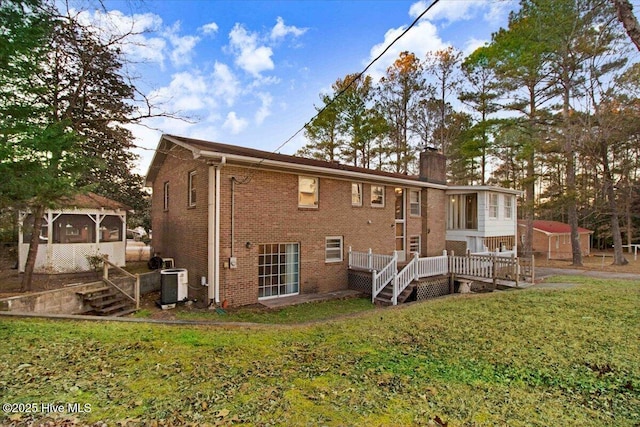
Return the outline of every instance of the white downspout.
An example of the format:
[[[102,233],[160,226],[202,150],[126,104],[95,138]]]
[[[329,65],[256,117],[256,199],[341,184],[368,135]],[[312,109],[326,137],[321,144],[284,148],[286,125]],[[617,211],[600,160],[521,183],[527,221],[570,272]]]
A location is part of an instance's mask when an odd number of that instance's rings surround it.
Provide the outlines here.
[[[210,303],[215,297],[213,285],[214,283],[215,260],[214,256],[215,252],[215,214],[214,210],[215,200],[215,171],[216,167],[210,164],[208,170],[208,217],[207,221],[208,239],[207,264],[208,299]]]
[[[218,164],[209,164],[208,201],[208,215],[209,213],[208,223],[208,300],[216,304],[220,303],[219,289],[220,281],[219,267],[220,265],[220,167],[227,162],[224,156]]]

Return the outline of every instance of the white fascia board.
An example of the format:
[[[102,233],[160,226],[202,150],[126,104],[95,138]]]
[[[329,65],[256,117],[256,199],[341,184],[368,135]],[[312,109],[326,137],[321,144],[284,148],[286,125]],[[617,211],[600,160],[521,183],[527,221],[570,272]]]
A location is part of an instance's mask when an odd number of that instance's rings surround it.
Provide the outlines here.
[[[500,187],[492,186],[447,186],[447,194],[459,194],[473,192],[489,191],[515,195],[518,196],[523,196],[524,192],[520,190],[510,189]]]
[[[338,170],[308,165],[258,158],[230,154],[218,152],[205,151],[198,150],[198,156],[210,158],[226,158],[227,162],[249,163],[249,167],[257,168],[259,164],[283,170],[296,171],[323,176],[370,182],[395,184],[410,187],[432,188],[445,190],[449,187],[445,185],[430,183],[423,181],[381,176],[360,172],[344,170]]]

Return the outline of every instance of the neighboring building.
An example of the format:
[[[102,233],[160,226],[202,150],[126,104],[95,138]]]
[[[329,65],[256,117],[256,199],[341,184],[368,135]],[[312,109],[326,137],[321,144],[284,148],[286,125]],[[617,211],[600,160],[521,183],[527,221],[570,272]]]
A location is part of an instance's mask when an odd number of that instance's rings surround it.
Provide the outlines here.
[[[125,266],[126,213],[129,208],[123,204],[93,193],[87,193],[63,200],[58,209],[47,210],[44,216],[37,256],[34,271],[40,273],[65,273],[91,270],[87,257],[95,255],[108,255],[110,261],[119,266]],[[20,231],[19,236],[19,271],[24,273],[31,235],[30,225],[34,222],[30,213],[21,212],[19,218]]]
[[[488,186],[450,186],[446,192],[447,197],[446,212],[446,249],[457,254],[463,254],[468,250],[474,253],[501,250],[512,250],[517,253],[517,202],[516,197],[522,193],[520,191]]]
[[[263,299],[306,293],[328,292],[347,288],[348,248],[358,251],[372,250],[379,254],[391,254],[396,250],[400,262],[414,252],[424,256],[440,255],[445,248],[445,212],[446,200],[445,156],[434,151],[426,151],[420,154],[420,176],[409,176],[362,168],[169,135],[162,135],[147,176],[147,185],[153,188],[152,208],[153,250],[164,258],[174,258],[175,266],[188,269],[191,297],[206,299],[217,304],[225,301],[231,306],[254,304]],[[205,283],[200,293],[195,288]]]
[[[544,256],[548,259],[572,259],[571,229],[569,224],[556,221],[540,220],[533,220],[533,252]],[[582,255],[590,255],[591,237],[594,231],[579,227],[578,231],[579,235]],[[523,242],[526,229],[526,221],[520,220],[518,223],[518,232],[521,243]]]

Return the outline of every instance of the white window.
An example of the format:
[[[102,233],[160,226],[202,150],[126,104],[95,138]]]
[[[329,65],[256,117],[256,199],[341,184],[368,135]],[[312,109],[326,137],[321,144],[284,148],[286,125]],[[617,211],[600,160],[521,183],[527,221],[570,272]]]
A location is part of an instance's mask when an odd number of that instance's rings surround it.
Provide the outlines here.
[[[489,196],[489,218],[493,219],[497,219],[498,217],[498,194],[494,193],[490,193]]]
[[[352,183],[352,206],[362,206],[362,184],[360,183]]]
[[[411,190],[409,191],[409,195],[410,201],[409,199],[410,207],[410,215],[413,216],[420,216],[421,214],[421,198],[420,191],[418,190]]]
[[[371,187],[371,206],[376,207],[384,207],[385,203],[385,186],[373,185]]]
[[[163,203],[163,208],[166,212],[169,208],[169,182],[165,182],[164,184]]]
[[[414,236],[410,236],[409,239],[409,252],[412,253],[416,253],[420,254],[421,250],[420,251],[421,245],[421,239],[420,235],[416,235]]]
[[[188,207],[192,207],[196,206],[196,171],[191,171],[190,173],[189,171],[188,182]]]
[[[325,238],[325,262],[341,262],[343,259],[343,240],[342,236],[333,236]]]
[[[290,295],[296,295],[299,291],[299,274],[300,252],[298,243],[281,243],[277,244],[259,244],[258,272],[258,298],[271,298]]]
[[[299,176],[299,202],[298,206],[306,208],[318,208],[318,178],[313,177]]]
[[[504,198],[504,215],[505,219],[512,219],[512,211],[513,213],[512,207],[512,203],[513,197],[509,195],[505,195]]]

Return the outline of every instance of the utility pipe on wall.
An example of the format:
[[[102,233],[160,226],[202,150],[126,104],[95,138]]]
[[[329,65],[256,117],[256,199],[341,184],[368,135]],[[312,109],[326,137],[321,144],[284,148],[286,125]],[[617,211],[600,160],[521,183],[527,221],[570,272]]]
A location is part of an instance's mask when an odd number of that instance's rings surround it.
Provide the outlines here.
[[[220,167],[226,163],[226,158],[222,157],[219,163],[210,163],[208,173],[208,259],[208,297],[209,301],[219,304],[220,300],[219,291],[220,276],[219,272],[220,260]]]

